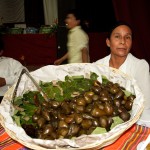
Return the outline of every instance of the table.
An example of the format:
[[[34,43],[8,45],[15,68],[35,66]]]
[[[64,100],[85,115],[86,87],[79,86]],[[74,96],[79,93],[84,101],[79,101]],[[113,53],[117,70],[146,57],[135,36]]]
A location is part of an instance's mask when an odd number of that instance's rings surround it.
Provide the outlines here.
[[[104,150],[136,150],[136,148],[138,144],[146,139],[150,133],[150,128],[149,128],[135,124],[122,135],[120,137],[117,141],[112,144],[101,149]],[[16,141],[15,141],[9,137],[7,133],[6,133],[4,129],[0,124],[0,149],[3,150],[29,150],[29,148],[24,147],[24,146]]]

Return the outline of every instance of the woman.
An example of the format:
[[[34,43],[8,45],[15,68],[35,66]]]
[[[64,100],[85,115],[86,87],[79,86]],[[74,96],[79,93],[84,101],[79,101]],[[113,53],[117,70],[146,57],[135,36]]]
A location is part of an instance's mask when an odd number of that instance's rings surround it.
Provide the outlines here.
[[[109,55],[95,62],[97,63],[101,63],[114,68],[118,69],[127,74],[131,76],[136,80],[138,85],[143,93],[145,97],[145,101],[144,105],[145,107],[144,111],[139,121],[139,124],[143,124],[142,123],[140,120],[150,120],[150,118],[148,114],[150,113],[150,82],[149,65],[146,60],[137,58],[130,53],[130,50],[132,46],[132,31],[130,26],[124,23],[118,23],[111,31],[106,41],[107,46],[110,48],[110,55]]]

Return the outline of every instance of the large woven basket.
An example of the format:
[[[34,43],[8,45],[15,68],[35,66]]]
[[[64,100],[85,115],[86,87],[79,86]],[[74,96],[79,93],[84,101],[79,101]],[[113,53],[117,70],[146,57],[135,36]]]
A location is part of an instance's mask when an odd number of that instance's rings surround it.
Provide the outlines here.
[[[17,126],[13,121],[11,116],[13,115],[13,107],[11,104],[12,99],[12,95],[14,91],[14,86],[8,90],[4,97],[0,106],[0,122],[10,137],[15,140],[27,147],[32,149],[39,150],[53,150],[57,149],[61,150],[66,149],[77,149],[75,150],[84,149],[98,149],[113,143],[128,129],[135,123],[138,121],[143,110],[143,106],[144,98],[134,79],[131,78],[127,75],[123,73],[118,70],[107,67],[102,65],[90,64],[67,64],[69,65],[53,66],[46,66],[35,71],[30,74],[35,78],[37,82],[41,80],[44,81],[50,81],[54,79],[63,80],[64,76],[69,75],[87,75],[90,71],[94,72],[100,76],[104,75],[110,80],[118,83],[130,91],[136,93],[136,98],[134,102],[132,111],[131,112],[131,118],[130,120],[115,127],[107,133],[95,135],[87,135],[81,136],[72,140],[68,139],[64,139],[60,140],[60,139],[54,141],[47,140],[33,139],[27,136],[23,129]],[[31,88],[35,88],[32,83],[28,80],[27,76],[24,75],[20,83],[17,94],[18,96],[27,90]]]

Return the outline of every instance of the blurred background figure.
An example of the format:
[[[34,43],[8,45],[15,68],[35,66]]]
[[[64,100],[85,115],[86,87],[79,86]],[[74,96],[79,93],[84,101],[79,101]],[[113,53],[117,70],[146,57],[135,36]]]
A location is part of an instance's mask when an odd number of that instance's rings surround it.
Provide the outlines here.
[[[69,29],[68,35],[67,48],[67,53],[63,56],[55,61],[54,63],[55,65],[59,65],[64,61],[67,59],[68,61],[68,63],[86,63],[90,62],[89,53],[89,38],[86,32],[82,29],[80,25],[81,21],[81,15],[79,11],[74,9],[70,10],[67,13],[65,21],[67,29]]]
[[[12,58],[6,57],[3,56],[4,50],[4,45],[2,40],[0,37],[0,103],[4,95],[8,89],[10,87],[16,82],[21,72],[24,67],[20,62]]]

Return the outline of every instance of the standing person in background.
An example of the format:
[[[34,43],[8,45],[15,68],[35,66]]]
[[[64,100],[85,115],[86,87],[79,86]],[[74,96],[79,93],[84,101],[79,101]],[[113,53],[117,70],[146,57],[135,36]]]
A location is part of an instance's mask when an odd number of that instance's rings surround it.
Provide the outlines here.
[[[4,47],[2,39],[0,39],[0,103],[4,95],[8,89],[10,87],[16,82],[21,72],[24,67],[23,66],[20,62],[12,58],[7,57],[3,57]]]
[[[130,53],[130,50],[132,46],[132,31],[131,27],[127,24],[122,22],[119,22],[113,27],[109,34],[108,38],[106,39],[106,43],[107,45],[110,49],[110,55],[107,56],[95,62],[98,63],[103,64],[108,66],[111,67],[118,69],[134,78],[137,82],[137,83],[141,90],[144,95],[145,99],[144,107],[145,107],[141,117],[139,121],[138,120],[138,124],[143,124],[140,120],[145,120],[149,121],[150,119],[150,82],[149,65],[146,60],[137,58]],[[145,125],[147,125],[146,122]]]
[[[68,63],[88,63],[90,61],[89,58],[89,40],[88,36],[84,30],[82,29],[80,25],[81,21],[81,16],[79,12],[76,10],[75,9],[68,11],[65,21],[66,25],[66,26],[69,30],[68,35],[67,49],[67,53],[62,57],[58,59],[53,63],[56,65],[60,65],[64,60],[68,60]]]

